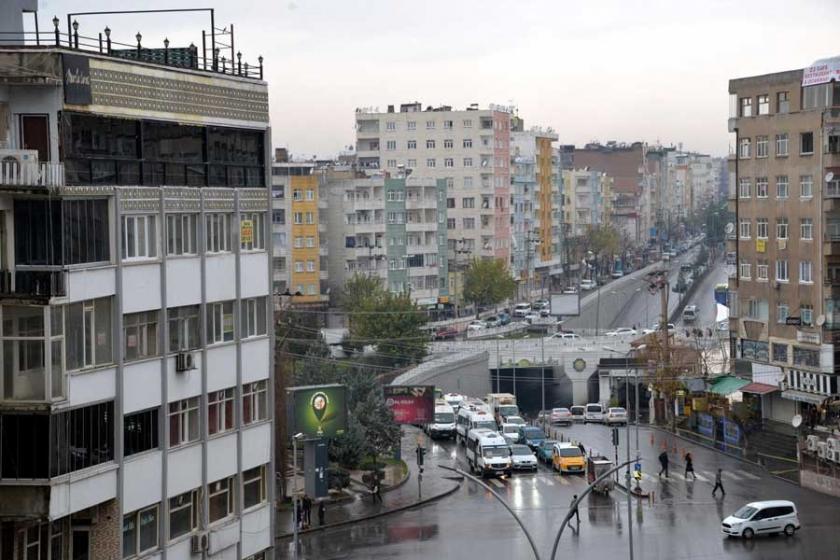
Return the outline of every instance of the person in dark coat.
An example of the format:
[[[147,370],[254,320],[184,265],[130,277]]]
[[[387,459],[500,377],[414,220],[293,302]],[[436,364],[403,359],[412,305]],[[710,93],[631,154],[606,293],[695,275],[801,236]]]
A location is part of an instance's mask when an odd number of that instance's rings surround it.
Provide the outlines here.
[[[715,485],[712,494],[714,498],[718,489],[722,492],[722,496],[725,496],[725,491],[722,484],[722,469],[718,468],[716,473],[715,480]]]
[[[320,500],[318,508],[318,514],[319,526],[325,526],[325,515],[326,511],[325,504],[325,500]]]
[[[666,478],[669,478],[669,473],[668,469],[669,465],[669,460],[668,456],[667,451],[663,451],[659,456],[659,461],[661,465],[661,469],[659,473],[660,478],[664,471]]]
[[[304,528],[309,528],[311,525],[311,518],[312,500],[308,495],[304,495],[303,500],[303,522]]]
[[[688,478],[688,474],[691,473],[692,479],[696,480],[696,476],[693,465],[693,458],[691,453],[686,453],[685,458],[685,476],[686,480]]]
[[[580,522],[578,506],[574,503],[578,499],[578,495],[574,495],[571,503],[573,508],[572,510],[572,514],[576,519],[578,530],[580,526]],[[570,521],[571,521],[571,516],[569,517]]]

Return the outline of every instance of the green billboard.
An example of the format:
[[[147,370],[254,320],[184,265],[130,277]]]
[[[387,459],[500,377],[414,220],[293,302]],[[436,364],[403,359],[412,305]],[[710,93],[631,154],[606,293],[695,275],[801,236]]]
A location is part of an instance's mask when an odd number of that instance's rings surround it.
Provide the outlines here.
[[[295,387],[287,388],[288,423],[290,436],[301,433],[309,437],[331,437],[345,433],[347,423],[346,400],[345,386],[337,384],[326,385]]]

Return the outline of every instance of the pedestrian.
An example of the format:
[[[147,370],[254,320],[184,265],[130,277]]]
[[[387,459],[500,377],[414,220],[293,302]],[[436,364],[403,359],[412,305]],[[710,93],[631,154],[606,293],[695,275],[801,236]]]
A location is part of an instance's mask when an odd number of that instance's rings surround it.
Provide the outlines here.
[[[302,506],[299,499],[295,498],[294,500],[295,520],[296,525],[299,530],[303,529],[303,522],[304,516]]]
[[[669,478],[669,460],[668,456],[667,451],[663,451],[659,456],[659,461],[661,465],[661,468],[659,473],[659,477],[661,477],[664,471],[666,478]]]
[[[689,472],[691,473],[693,479],[696,480],[696,476],[693,465],[693,458],[690,452],[685,454],[685,477],[687,480]]]
[[[585,456],[586,454],[585,448],[581,441],[578,443],[578,447],[583,455]]]
[[[382,502],[381,489],[379,481],[377,477],[373,484],[373,500],[374,504],[378,500],[381,505]]]
[[[571,520],[572,515],[576,518],[577,526],[578,530],[580,526],[579,510],[576,502],[579,496],[574,495],[571,502],[572,511],[569,519]]]
[[[722,492],[722,496],[725,496],[725,491],[722,484],[722,469],[718,468],[716,473],[715,480],[715,485],[713,489],[712,495],[715,496],[718,489]]]
[[[325,516],[326,510],[325,506],[325,502],[326,501],[322,500],[319,502],[318,513],[319,526],[325,526]]]
[[[304,495],[303,500],[303,520],[304,528],[308,529],[311,525],[311,516],[312,500],[308,495]]]

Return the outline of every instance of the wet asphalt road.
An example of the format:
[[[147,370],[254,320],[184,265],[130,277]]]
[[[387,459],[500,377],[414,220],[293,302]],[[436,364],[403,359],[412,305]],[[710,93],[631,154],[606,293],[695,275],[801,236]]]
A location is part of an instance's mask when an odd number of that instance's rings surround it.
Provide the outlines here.
[[[636,558],[653,559],[758,558],[762,559],[837,558],[840,550],[840,501],[784,482],[739,461],[645,428],[640,431],[640,446],[643,455],[644,489],[655,491],[655,503],[632,501],[632,517]],[[302,538],[302,558],[438,559],[453,558],[523,559],[532,557],[526,538],[503,507],[487,491],[466,480],[455,494],[422,508]],[[535,539],[542,558],[549,558],[553,540],[573,495],[586,487],[583,475],[558,475],[542,466],[536,474],[515,474],[510,478],[489,482],[522,517]],[[616,489],[610,496],[591,495],[580,509],[581,525],[579,533],[568,531],[563,535],[557,558],[628,558],[626,495]],[[720,531],[720,520],[745,503],[760,499],[792,499],[799,508],[803,529],[791,538],[767,537],[746,541],[724,538]],[[566,438],[576,439],[612,457],[609,428],[598,425],[578,425],[560,430]],[[427,461],[464,465],[462,449],[449,442],[434,443]],[[656,457],[664,441],[671,450],[673,464],[670,479],[658,479]],[[691,449],[700,481],[686,481],[680,473],[682,450]],[[713,471],[719,466],[725,470],[726,497],[718,500],[711,497]],[[280,551],[280,557],[288,557],[289,548]]]

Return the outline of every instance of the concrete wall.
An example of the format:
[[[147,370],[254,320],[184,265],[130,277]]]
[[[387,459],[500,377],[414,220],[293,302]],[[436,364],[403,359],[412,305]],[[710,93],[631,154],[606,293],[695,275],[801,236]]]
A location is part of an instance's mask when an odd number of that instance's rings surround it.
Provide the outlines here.
[[[392,383],[396,385],[432,385],[441,389],[444,393],[451,392],[473,396],[484,396],[491,391],[487,351],[454,356],[448,355],[428,361],[396,378]]]

